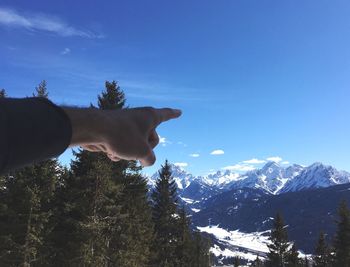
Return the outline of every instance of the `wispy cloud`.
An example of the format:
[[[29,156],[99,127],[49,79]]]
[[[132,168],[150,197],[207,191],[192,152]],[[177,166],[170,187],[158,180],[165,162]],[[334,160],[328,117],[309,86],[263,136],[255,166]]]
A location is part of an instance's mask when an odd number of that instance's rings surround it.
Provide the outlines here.
[[[181,167],[187,167],[188,165],[188,163],[184,162],[178,162],[173,164],[176,166]]]
[[[252,159],[243,161],[242,163],[249,164],[261,164],[266,162],[265,160],[261,160],[254,158]]]
[[[254,166],[250,165],[234,164],[236,165],[227,166],[222,168],[222,169],[227,170],[243,172],[247,171],[251,171],[257,169]]]
[[[288,161],[284,161],[282,162],[281,163],[281,164],[286,165],[290,164],[290,162]]]
[[[216,149],[218,150],[214,150],[209,154],[214,155],[220,155],[224,154],[224,151],[220,149]]]
[[[266,158],[267,161],[272,161],[278,163],[282,161],[283,159],[282,158],[278,156],[276,156],[272,157]]]
[[[158,134],[159,140],[159,144],[164,147],[168,145],[169,144],[171,144],[171,142],[164,137],[163,137],[159,135]]]
[[[0,7],[0,24],[11,27],[23,28],[32,31],[41,31],[53,33],[65,37],[76,36],[86,38],[100,38],[104,36],[99,35],[87,30],[78,29],[72,26],[65,22],[60,18],[42,14],[33,14],[27,15],[21,14],[14,10],[13,9],[3,8]]]
[[[196,153],[192,153],[194,154],[189,154],[190,157],[196,158],[200,156],[200,154]]]
[[[69,48],[64,48],[66,49],[62,50],[60,54],[62,55],[66,55],[72,52],[71,51]]]

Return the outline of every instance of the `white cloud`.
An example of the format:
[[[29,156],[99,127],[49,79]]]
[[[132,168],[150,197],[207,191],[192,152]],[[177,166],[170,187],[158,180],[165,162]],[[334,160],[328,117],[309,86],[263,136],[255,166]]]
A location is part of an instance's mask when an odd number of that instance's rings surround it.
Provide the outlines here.
[[[165,144],[167,142],[165,137],[161,137],[159,134],[159,143],[161,144]]]
[[[164,147],[168,145],[169,144],[171,144],[171,142],[164,137],[163,137],[159,135],[158,134],[159,140],[159,144]]]
[[[280,157],[276,156],[274,157],[270,157],[265,160],[272,161],[278,163],[282,161],[283,159]]]
[[[282,162],[281,163],[281,164],[286,165],[290,164],[290,162],[288,161],[284,161]]]
[[[215,150],[210,153],[212,155],[220,155],[224,154],[224,151],[220,149],[216,150]]]
[[[24,28],[31,31],[44,31],[49,32],[65,37],[73,36],[77,36],[85,38],[101,38],[102,36],[86,30],[81,30],[73,27],[69,25],[65,22],[58,18],[46,15],[38,14],[24,15],[19,13],[12,9],[0,8],[0,23],[6,26],[13,27]]]
[[[259,164],[267,162],[265,160],[261,160],[254,158],[252,159],[243,161],[243,163],[248,164]]]
[[[196,158],[200,156],[198,153],[192,153],[194,154],[189,154],[190,157],[192,157]]]
[[[187,167],[188,165],[188,163],[184,162],[178,162],[173,164],[176,166],[181,167]]]
[[[65,48],[62,52],[61,50],[61,55],[66,55],[70,53],[72,51],[68,48]]]
[[[257,169],[254,166],[250,165],[235,164],[235,165],[228,166],[221,168],[225,170],[238,171],[244,172],[247,171],[251,171]]]

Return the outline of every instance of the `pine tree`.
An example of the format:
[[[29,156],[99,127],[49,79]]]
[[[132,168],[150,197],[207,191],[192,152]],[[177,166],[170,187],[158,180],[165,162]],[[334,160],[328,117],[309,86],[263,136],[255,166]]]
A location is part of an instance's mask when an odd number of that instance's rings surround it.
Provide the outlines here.
[[[257,256],[257,257],[254,261],[251,266],[254,267],[263,267],[264,265],[262,261],[260,259],[258,255]]]
[[[184,205],[180,210],[179,212],[179,216],[178,227],[179,232],[178,234],[179,238],[176,250],[176,255],[178,262],[178,266],[183,267],[188,266],[192,266],[193,262],[193,254],[192,256],[193,251],[192,250],[194,246],[194,244],[191,233],[190,228],[190,220],[187,215],[185,209]]]
[[[42,80],[36,88],[36,93],[33,94],[34,97],[39,97],[48,98],[49,95],[47,89],[47,82],[44,80]]]
[[[170,164],[166,161],[159,172],[159,179],[157,180],[155,188],[151,196],[153,203],[153,220],[155,227],[155,243],[154,245],[156,254],[152,264],[155,266],[163,266],[167,265],[174,266],[176,262],[177,233],[176,225],[178,217],[177,208],[177,187],[175,181],[172,176]]]
[[[58,180],[62,173],[62,168],[58,163],[57,159],[50,159],[34,164],[33,166],[37,173],[31,175],[35,175],[38,177],[37,184],[41,188],[39,194],[40,195],[41,211],[45,216],[45,222],[43,226],[41,246],[39,247],[38,252],[39,258],[38,262],[42,265],[46,265],[47,261],[50,256],[50,251],[53,249],[48,241],[48,237],[52,229],[49,226],[49,222],[51,217],[53,213],[53,209],[52,202],[57,185]],[[35,97],[48,98],[49,94],[47,88],[47,84],[45,80],[44,80],[39,83],[33,96]]]
[[[105,84],[105,91],[102,92],[98,97],[98,105],[100,109],[107,110],[112,110],[124,108],[126,102],[125,95],[116,81],[111,81],[113,82],[106,81]]]
[[[102,153],[93,153],[83,150],[79,150],[74,153],[75,159],[71,165],[71,173],[66,179],[65,184],[57,195],[58,207],[61,207],[58,213],[63,220],[56,225],[53,236],[57,248],[56,259],[64,258],[66,261],[61,265],[74,264],[84,264],[88,266],[99,266],[107,264],[111,266],[146,266],[150,256],[150,247],[153,232],[150,207],[147,198],[148,188],[145,180],[140,173],[141,167],[134,161],[126,161],[112,162]],[[98,98],[98,108],[111,110],[123,108],[125,103],[124,94],[115,81],[105,83],[105,89]],[[65,246],[62,241],[64,235],[70,241]]]
[[[336,235],[334,243],[335,255],[335,267],[350,267],[350,211],[345,200],[341,202],[341,203],[338,209],[338,216],[339,218],[337,222],[337,228]]]
[[[299,253],[298,252],[295,244],[293,244],[291,248],[288,252],[287,257],[287,262],[286,266],[291,267],[299,267],[300,265]]]
[[[7,252],[5,256],[0,258],[0,263],[10,263],[15,265],[32,266],[33,263],[38,264],[44,264],[45,260],[44,256],[42,252],[47,229],[45,227],[49,219],[51,212],[48,206],[54,190],[53,183],[57,174],[56,169],[51,166],[41,166],[33,165],[11,173],[7,178],[5,185],[6,190],[2,194],[6,208],[1,219],[2,224],[0,232],[1,239],[7,241],[2,244],[6,247],[0,249]]]
[[[235,258],[234,256],[234,260],[233,263],[234,267],[239,267],[240,265],[240,258],[236,256]]]
[[[153,243],[153,232],[152,213],[149,201],[148,200],[148,188],[146,179],[139,173],[140,167],[133,161],[129,163],[134,165],[131,169],[130,166],[123,179],[123,188],[121,198],[117,200],[121,205],[121,214],[123,215],[119,225],[120,229],[121,235],[116,235],[113,243],[118,250],[118,254],[112,255],[111,256],[119,266],[129,266],[133,267],[142,266],[147,266],[151,255],[151,247]]]
[[[5,98],[7,96],[6,93],[5,89],[0,89],[0,98]]]
[[[4,225],[0,231],[1,238],[6,240],[6,255],[0,259],[16,265],[31,266],[34,264],[39,266],[46,264],[46,254],[49,246],[45,242],[48,232],[51,230],[46,226],[52,213],[50,205],[55,189],[55,185],[59,170],[59,166],[56,160],[49,160],[11,172],[6,176],[5,185],[6,189],[4,192],[5,196],[6,214],[3,219]],[[47,90],[44,83],[39,84],[40,94],[33,96],[48,97]]]
[[[4,176],[0,176],[0,190],[4,187],[5,179],[5,177]],[[0,92],[0,99],[2,98],[6,98],[6,94],[5,89],[1,89]]]
[[[289,247],[287,231],[286,231],[283,219],[280,213],[277,213],[276,218],[275,216],[273,228],[271,232],[270,238],[271,244],[268,244],[269,252],[267,256],[266,266],[271,267],[285,267],[287,262],[288,256],[288,249]]]
[[[326,235],[322,232],[321,231],[318,241],[313,258],[314,264],[313,266],[316,267],[330,267],[330,254],[329,249],[326,243],[325,236]]]
[[[193,260],[193,266],[196,267],[207,267],[212,266],[211,258],[209,248],[210,250],[210,240],[204,237],[203,237],[201,233],[197,231],[196,230],[193,234],[194,238]]]

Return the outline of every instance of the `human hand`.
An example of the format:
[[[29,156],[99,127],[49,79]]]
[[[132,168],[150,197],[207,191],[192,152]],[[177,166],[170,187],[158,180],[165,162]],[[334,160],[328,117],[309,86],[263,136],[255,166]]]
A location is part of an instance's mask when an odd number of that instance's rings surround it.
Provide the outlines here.
[[[104,152],[112,161],[118,161],[122,159],[129,160],[139,160],[143,166],[148,166],[153,165],[156,159],[153,149],[159,144],[159,138],[156,129],[161,123],[178,117],[182,114],[180,110],[167,108],[159,109],[148,107],[140,108],[113,110],[83,109],[64,109],[72,121],[73,134],[71,146],[79,145],[84,149],[94,152]]]

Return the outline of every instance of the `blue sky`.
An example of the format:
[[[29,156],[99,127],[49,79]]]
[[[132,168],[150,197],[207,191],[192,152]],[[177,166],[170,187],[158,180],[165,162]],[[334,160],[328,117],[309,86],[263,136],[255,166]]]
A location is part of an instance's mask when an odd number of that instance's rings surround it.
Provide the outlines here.
[[[105,80],[117,80],[125,92],[130,106],[174,107],[183,109],[183,117],[163,125],[158,130],[164,142],[156,150],[158,160],[155,166],[144,170],[148,173],[154,172],[167,157],[172,162],[181,164],[188,170],[196,174],[203,174],[226,167],[239,171],[257,167],[269,158],[307,165],[319,161],[350,171],[350,87],[350,1],[257,1],[236,0],[210,1],[32,1],[1,0],[0,8],[0,87],[5,88],[10,96],[17,97],[29,96],[40,81],[46,78],[51,99],[58,104],[85,106],[96,101],[96,96],[102,91]],[[60,158],[69,163],[70,151]],[[213,150],[222,150],[223,154],[212,155]]]

